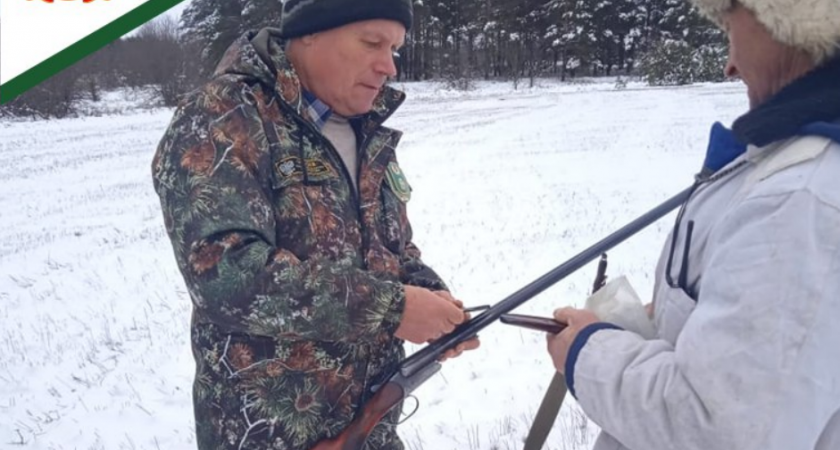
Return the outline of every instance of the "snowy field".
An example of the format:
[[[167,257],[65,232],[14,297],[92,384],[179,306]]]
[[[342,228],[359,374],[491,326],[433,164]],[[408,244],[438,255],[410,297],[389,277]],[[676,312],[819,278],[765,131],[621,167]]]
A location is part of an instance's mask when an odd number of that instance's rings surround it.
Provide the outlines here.
[[[168,242],[150,176],[151,157],[172,113],[164,109],[131,110],[130,101],[111,98],[126,115],[43,122],[0,122],[0,382],[0,449],[173,450],[194,448],[191,396],[193,365],[188,343],[189,302]],[[617,91],[613,83],[546,84],[513,92],[511,84],[483,84],[468,94],[440,91],[432,84],[406,84],[410,99],[388,124],[406,131],[398,155],[414,192],[409,208],[416,239],[428,262],[449,282],[454,294],[470,306],[497,302],[685,187],[702,162],[709,127],[716,119],[728,124],[747,107],[744,90],[740,83],[657,89],[632,85]],[[440,374],[415,392],[420,408],[400,429],[409,450],[518,450],[553,373],[543,334],[495,324],[481,332],[482,348],[446,363]],[[609,276],[626,275],[646,301],[652,289],[652,270],[673,215],[668,216],[610,253]],[[595,271],[594,263],[516,310],[522,313],[548,315],[562,305],[583,305]],[[546,447],[554,450],[589,449],[596,431],[569,397]]]

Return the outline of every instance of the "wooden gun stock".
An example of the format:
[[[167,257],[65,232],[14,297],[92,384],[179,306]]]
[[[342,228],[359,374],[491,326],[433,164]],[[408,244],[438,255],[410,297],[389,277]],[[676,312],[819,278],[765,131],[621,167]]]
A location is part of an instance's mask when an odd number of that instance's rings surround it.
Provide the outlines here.
[[[566,324],[560,323],[551,318],[516,314],[505,314],[500,317],[500,321],[505,324],[517,326],[539,331],[542,331],[553,334],[557,334],[566,328]]]
[[[374,428],[394,407],[398,405],[412,392],[439,371],[441,366],[439,362],[434,361],[419,368],[411,373],[405,373],[402,369],[395,372],[381,385],[374,389],[374,395],[365,405],[358,416],[336,437],[321,441],[311,450],[360,450],[364,447],[365,441]]]
[[[502,314],[499,319],[502,323],[554,334],[560,333],[567,325],[558,322],[551,318],[517,314]],[[603,253],[600,258],[595,279],[593,285],[593,293],[599,290],[606,284],[607,254]]]
[[[362,449],[368,436],[379,421],[387,415],[389,411],[403,400],[405,395],[402,387],[396,383],[390,382],[382,386],[367,403],[359,416],[350,423],[341,434],[331,439],[321,441],[311,450],[357,450]]]

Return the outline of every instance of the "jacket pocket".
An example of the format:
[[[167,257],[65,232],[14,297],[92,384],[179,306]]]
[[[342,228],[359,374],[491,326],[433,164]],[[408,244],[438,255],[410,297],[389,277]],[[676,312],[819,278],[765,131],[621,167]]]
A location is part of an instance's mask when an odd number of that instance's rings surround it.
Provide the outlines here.
[[[299,157],[276,158],[273,174],[273,202],[277,233],[276,238],[302,259],[312,256],[318,256],[336,259],[344,257],[349,248],[357,248],[362,244],[350,192],[344,185],[343,180],[323,160],[312,158],[305,161],[307,169],[303,171]]]
[[[282,341],[266,338],[273,342],[274,353],[258,353],[258,347],[249,342],[237,342],[234,338],[224,354],[231,371],[233,387],[241,402],[239,406],[240,414],[251,424],[262,422],[273,425],[265,431],[274,434],[293,448],[309,448],[322,439],[336,435],[350,422],[361,398],[366,360],[365,355],[357,355],[349,346],[301,340]],[[263,360],[257,358],[271,355]]]
[[[678,337],[689,317],[696,307],[697,302],[691,297],[681,288],[673,288],[663,283],[655,302],[655,323],[659,338],[666,340],[674,345]]]

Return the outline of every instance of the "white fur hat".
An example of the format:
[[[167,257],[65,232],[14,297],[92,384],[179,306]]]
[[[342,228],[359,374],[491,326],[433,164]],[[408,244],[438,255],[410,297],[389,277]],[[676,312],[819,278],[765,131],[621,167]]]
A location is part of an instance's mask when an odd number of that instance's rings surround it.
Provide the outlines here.
[[[805,51],[814,57],[818,65],[840,52],[840,0],[738,0],[738,3],[752,11],[756,17],[769,31],[774,38],[780,42]],[[733,0],[691,0],[703,13],[720,25],[723,14],[733,6]]]

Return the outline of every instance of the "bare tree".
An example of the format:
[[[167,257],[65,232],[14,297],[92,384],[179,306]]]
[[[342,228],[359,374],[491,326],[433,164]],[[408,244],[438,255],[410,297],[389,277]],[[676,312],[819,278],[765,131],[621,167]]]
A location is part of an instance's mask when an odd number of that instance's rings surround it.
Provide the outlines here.
[[[4,113],[19,116],[25,116],[41,118],[60,118],[72,115],[75,111],[75,102],[79,99],[78,82],[78,69],[72,66],[53,76],[17,97],[9,103],[3,105]]]
[[[179,96],[193,85],[201,64],[195,51],[188,51],[189,46],[181,38],[177,21],[170,16],[162,16],[142,26],[136,35],[125,40],[123,63],[123,72],[129,85],[134,87],[149,86],[154,87],[166,106],[172,106],[176,104]]]

